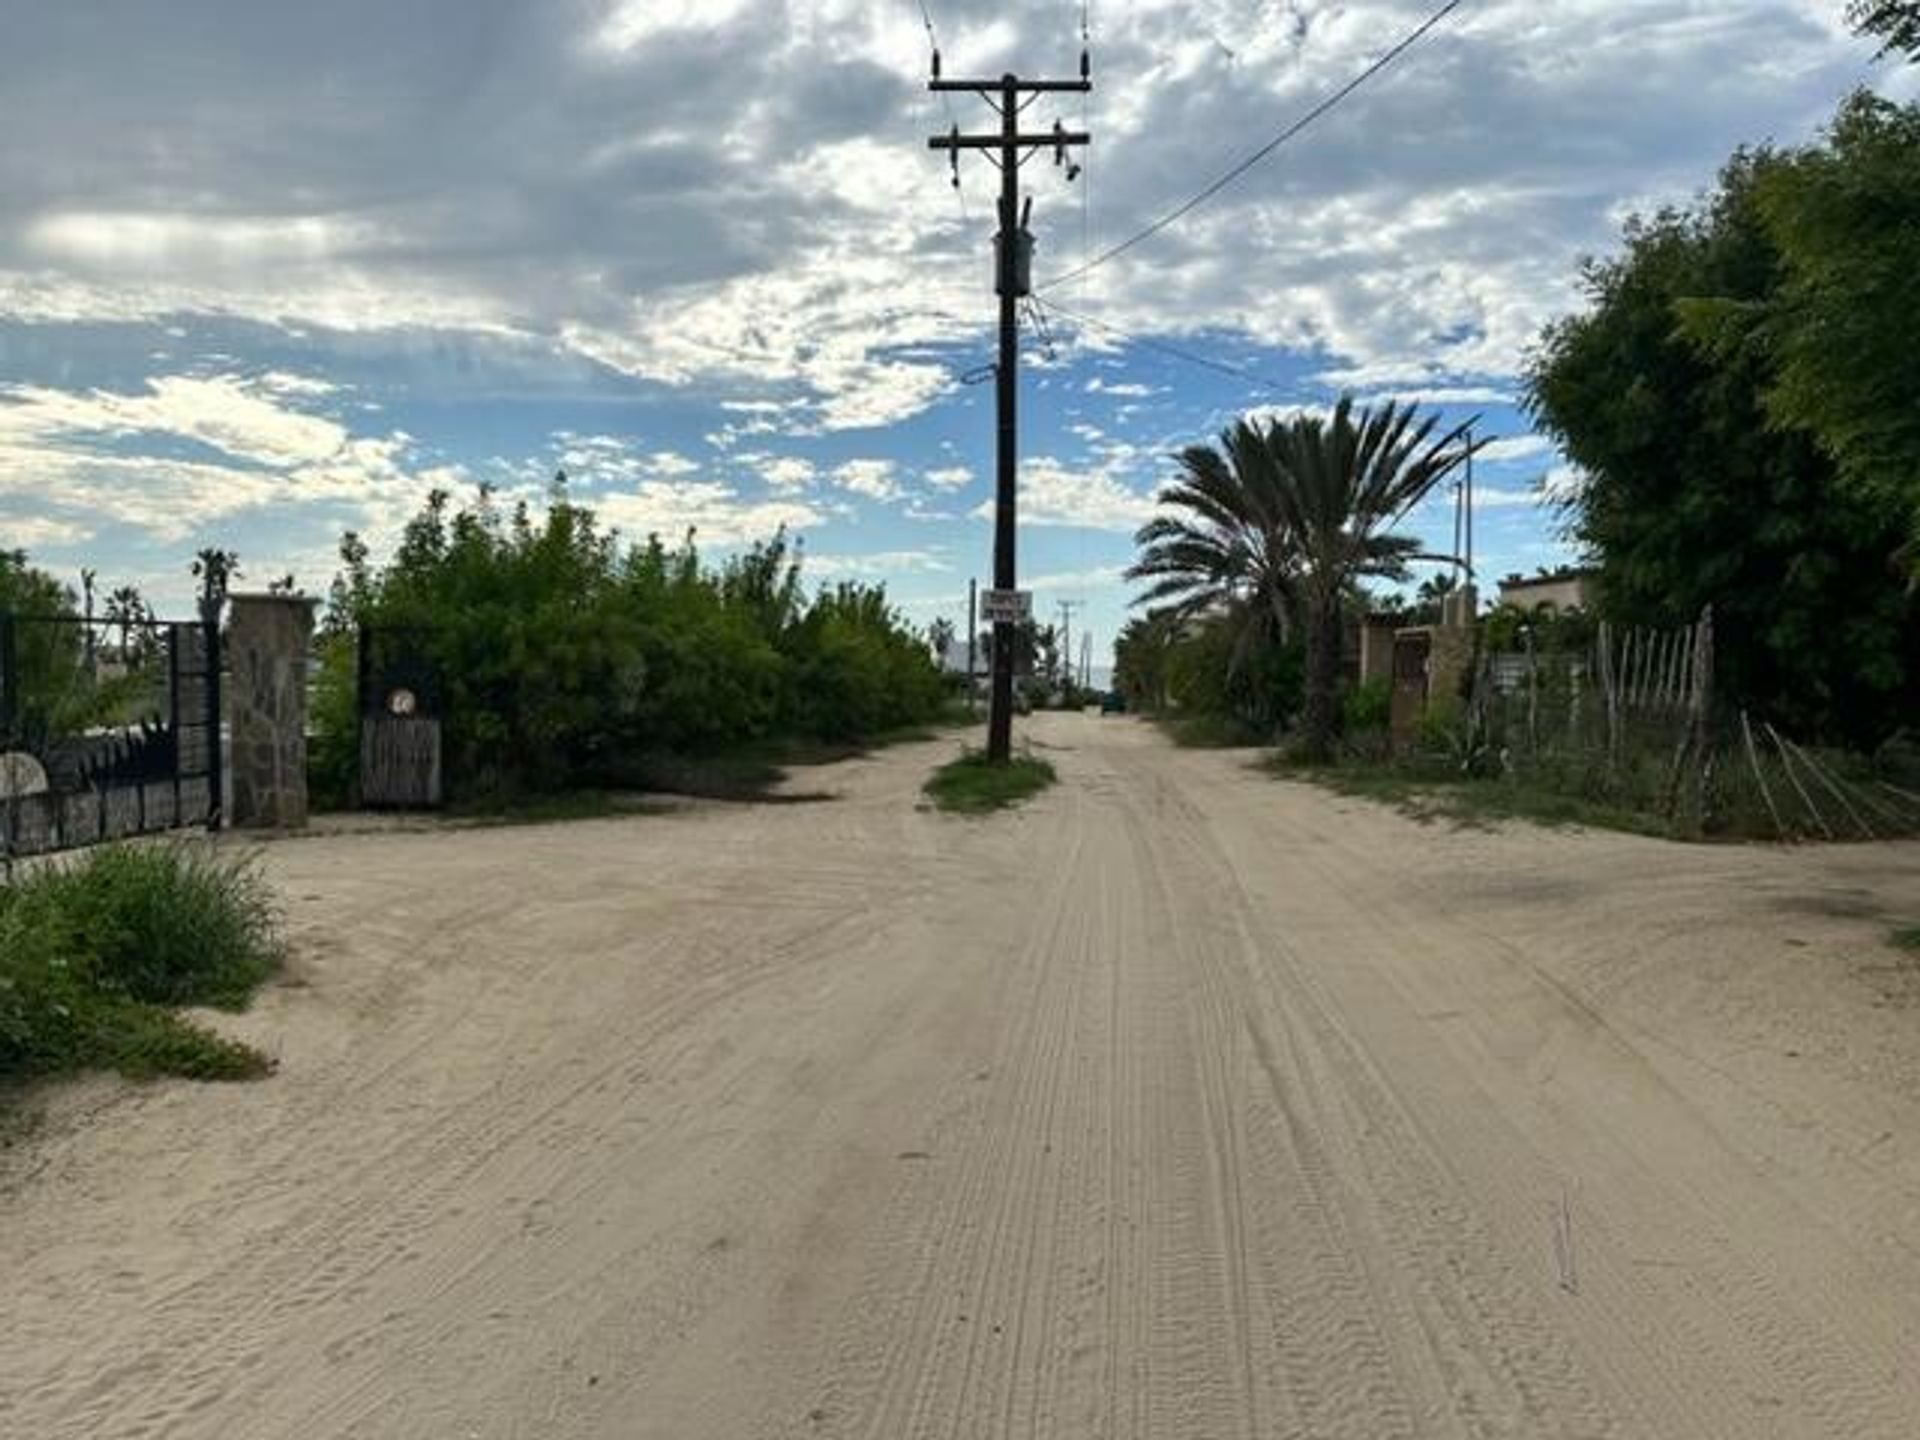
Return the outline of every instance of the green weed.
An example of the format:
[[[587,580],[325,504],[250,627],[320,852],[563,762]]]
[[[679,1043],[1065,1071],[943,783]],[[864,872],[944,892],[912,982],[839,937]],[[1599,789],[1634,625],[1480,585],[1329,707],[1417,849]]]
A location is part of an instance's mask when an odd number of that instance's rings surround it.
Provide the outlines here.
[[[1058,776],[1050,762],[1031,756],[1016,756],[1003,766],[991,765],[984,753],[971,751],[938,769],[922,788],[938,809],[953,813],[979,815],[1018,804],[1054,784]]]

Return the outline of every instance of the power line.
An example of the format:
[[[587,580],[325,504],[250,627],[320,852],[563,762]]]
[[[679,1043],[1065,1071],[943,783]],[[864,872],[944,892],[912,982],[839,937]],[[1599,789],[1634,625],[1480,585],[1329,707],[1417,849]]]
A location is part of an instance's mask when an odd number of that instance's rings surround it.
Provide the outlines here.
[[[1461,6],[1466,0],[1450,0],[1340,89],[1321,101],[1288,127],[1173,210],[1084,264],[1035,285],[1035,291],[1053,288],[1101,266],[1183,218],[1319,120],[1399,58]]]
[[[1295,392],[1292,388],[1236,366],[1195,353],[1161,340],[1134,334],[1110,323],[1069,309],[1050,299],[1035,296],[1033,302],[1076,324],[1105,332],[1126,343],[1146,348],[1280,394],[1292,396]]]
[[[934,23],[926,0],[918,0],[918,7],[929,42],[931,67],[937,76],[940,66],[940,53]],[[960,173],[957,166],[953,173],[953,189],[956,195],[964,223],[971,225],[971,218]],[[950,96],[943,92],[939,98],[951,128],[958,128]]]

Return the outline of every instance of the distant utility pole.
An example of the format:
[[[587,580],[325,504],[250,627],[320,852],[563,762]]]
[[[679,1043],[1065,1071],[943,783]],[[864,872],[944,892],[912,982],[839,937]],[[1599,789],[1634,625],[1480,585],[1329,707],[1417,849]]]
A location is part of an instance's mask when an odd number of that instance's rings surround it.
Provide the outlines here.
[[[975,654],[978,631],[977,606],[977,580],[970,578],[968,616],[966,694],[968,711],[970,716],[976,712],[975,678],[976,672]]]
[[[935,92],[974,92],[1000,113],[999,134],[962,135],[956,122],[949,134],[930,138],[930,149],[948,152],[957,186],[960,151],[981,150],[1001,170],[995,286],[999,299],[999,351],[997,367],[997,462],[994,552],[994,589],[989,593],[988,616],[994,623],[988,753],[990,763],[1005,764],[1011,756],[1015,635],[1020,603],[1016,597],[1017,383],[1018,301],[1030,293],[1033,238],[1027,225],[1032,199],[1021,205],[1019,168],[1034,155],[1051,148],[1056,166],[1066,163],[1067,150],[1089,143],[1087,133],[1068,131],[1056,120],[1050,132],[1021,133],[1018,118],[1032,98],[1044,93],[1085,93],[1091,90],[1089,57],[1083,49],[1078,80],[1022,80],[1010,72],[997,79],[941,79],[938,51],[934,53],[929,89]],[[1068,168],[1068,179],[1077,177],[1078,165]]]
[[[1071,620],[1074,609],[1081,608],[1083,602],[1062,600],[1057,603],[1062,615],[1062,636],[1061,645],[1062,669],[1065,677],[1069,683],[1073,683],[1076,667],[1075,658],[1072,646]]]

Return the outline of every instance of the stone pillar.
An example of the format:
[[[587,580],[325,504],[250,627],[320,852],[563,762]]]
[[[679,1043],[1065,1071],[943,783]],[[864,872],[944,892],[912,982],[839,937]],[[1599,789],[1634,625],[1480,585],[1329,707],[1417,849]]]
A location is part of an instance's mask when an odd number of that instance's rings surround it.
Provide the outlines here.
[[[309,646],[316,602],[304,597],[270,594],[232,594],[226,650],[230,677],[227,701],[230,734],[228,764],[231,790],[230,823],[236,827],[293,828],[304,826],[308,816],[306,722]]]

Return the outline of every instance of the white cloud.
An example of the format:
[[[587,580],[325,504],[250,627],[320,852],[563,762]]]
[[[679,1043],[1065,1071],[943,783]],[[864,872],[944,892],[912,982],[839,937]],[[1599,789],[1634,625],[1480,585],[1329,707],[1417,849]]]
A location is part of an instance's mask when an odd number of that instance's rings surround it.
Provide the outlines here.
[[[750,464],[766,483],[777,488],[791,490],[805,488],[817,478],[817,468],[810,460],[794,455],[757,455],[752,457],[742,456],[742,460]]]
[[[1553,448],[1552,443],[1543,437],[1532,435],[1523,435],[1498,439],[1482,447],[1477,453],[1478,458],[1488,463],[1504,463],[1529,459],[1550,453]]]
[[[74,512],[109,515],[166,539],[181,539],[210,520],[282,501],[344,503],[371,525],[397,525],[429,487],[463,477],[444,468],[421,470],[412,465],[412,438],[398,430],[383,436],[354,435],[338,420],[293,408],[263,382],[222,375],[153,377],[139,394],[104,390],[71,391],[36,385],[0,386],[0,492],[54,502]]]
[[[835,481],[841,488],[869,499],[883,501],[898,498],[900,492],[896,477],[896,466],[892,460],[877,458],[862,458],[845,461],[833,471]]]
[[[1510,508],[1536,508],[1548,502],[1543,494],[1536,490],[1508,490],[1475,485],[1473,499],[1475,510]]]
[[[945,573],[953,570],[943,551],[935,549],[906,549],[858,554],[807,554],[804,564],[806,572],[826,578],[838,578],[907,573]]]
[[[0,523],[0,550],[25,549],[29,551],[70,546],[86,541],[95,533],[92,528],[75,521],[47,516],[17,516],[10,516]]]
[[[702,543],[730,544],[768,539],[779,529],[800,530],[819,524],[823,517],[813,506],[790,500],[743,498],[733,486],[713,481],[645,480],[632,491],[594,497],[593,507],[605,519],[633,536],[657,533],[667,540],[676,540],[691,528]]]
[[[1109,383],[1096,374],[1085,385],[1086,392],[1121,397],[1142,398],[1152,396],[1163,392],[1148,384],[1133,382]]]
[[[1017,512],[1022,525],[1059,526],[1131,532],[1153,516],[1155,506],[1153,498],[1130,487],[1119,476],[1120,467],[1112,459],[1092,467],[1072,467],[1046,456],[1022,464]],[[991,519],[995,508],[990,500],[975,508],[976,518]]]
[[[972,483],[975,477],[971,468],[963,464],[931,469],[922,472],[922,478],[930,485],[939,490],[955,490],[964,488]]]
[[[751,385],[787,397],[751,423],[816,431],[875,427],[918,413],[954,386],[929,344],[978,338],[991,303],[982,296],[983,206],[964,222],[922,137],[946,122],[918,84],[925,39],[910,5],[797,0],[775,13],[739,0],[620,0],[559,8],[422,0],[386,11],[379,27],[328,24],[326,7],[266,7],[248,25],[180,26],[163,6],[126,9],[110,46],[54,6],[14,7],[0,81],[0,313],[104,320],[194,312],[365,328],[460,327],[532,341],[727,400]],[[1577,256],[1612,244],[1621,203],[1686,197],[1739,141],[1807,136],[1844,90],[1867,77],[1867,48],[1843,35],[1831,0],[1755,0],[1716,7],[1689,0],[1477,0],[1287,149],[1178,223],[1087,278],[1084,304],[1110,321],[1147,334],[1227,330],[1324,354],[1347,371],[1430,388],[1511,375],[1541,322],[1575,298]],[[1099,183],[1108,233],[1158,215],[1244,151],[1243,136],[1274,133],[1411,26],[1424,7],[1410,0],[1291,5],[1256,24],[1243,0],[1141,0],[1101,17],[1091,121],[1101,154],[1126,156]],[[1062,17],[1048,0],[941,14],[950,67],[1001,67],[1058,41]],[[1072,193],[1039,180],[1042,278],[1078,252]],[[475,54],[513,54],[510,68],[476,63]],[[171,76],[197,77],[189,104]]]

